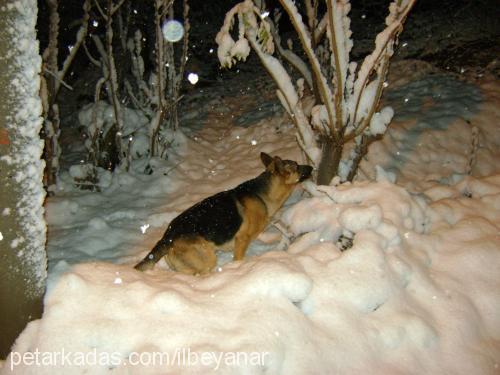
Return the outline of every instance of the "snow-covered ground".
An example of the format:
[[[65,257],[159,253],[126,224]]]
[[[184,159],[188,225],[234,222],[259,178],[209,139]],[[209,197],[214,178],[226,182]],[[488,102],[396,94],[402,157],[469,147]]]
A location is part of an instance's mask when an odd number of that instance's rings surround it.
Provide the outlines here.
[[[396,67],[384,101],[395,109],[395,118],[386,137],[372,146],[356,183],[318,187],[309,181],[291,197],[272,225],[252,244],[245,261],[233,262],[223,253],[216,271],[202,278],[171,272],[164,263],[144,274],[132,268],[155,244],[172,218],[198,200],[259,174],[262,170],[258,155],[261,151],[302,161],[289,120],[284,116],[266,80],[232,80],[230,93],[215,89],[188,96],[183,108],[184,131],[166,161],[155,161],[155,174],[118,173],[104,177],[100,193],[75,190],[68,173],[63,177],[57,194],[47,202],[50,277],[43,318],[30,323],[17,341],[2,373],[51,374],[115,373],[124,374],[360,374],[500,374],[500,138],[498,128],[500,105],[500,84],[496,81],[465,82],[448,75],[415,72],[409,63]]]

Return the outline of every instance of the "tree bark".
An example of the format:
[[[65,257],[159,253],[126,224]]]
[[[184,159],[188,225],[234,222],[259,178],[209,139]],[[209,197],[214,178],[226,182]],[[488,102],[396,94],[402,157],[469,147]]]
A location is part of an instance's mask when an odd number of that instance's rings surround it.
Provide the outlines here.
[[[338,173],[338,169],[342,154],[342,145],[337,143],[332,137],[324,137],[322,140],[322,154],[318,170],[317,185],[329,185],[331,181]]]
[[[42,124],[42,105],[39,97],[41,60],[39,56],[35,30],[38,3],[34,0],[19,0],[9,6],[5,1],[0,5],[0,98],[0,211],[0,358],[4,358],[9,352],[14,341],[29,321],[38,318],[42,311],[42,300],[45,289],[46,269],[47,260],[45,250],[46,226],[43,216],[43,202],[45,195],[42,183],[44,162],[40,159],[44,145],[39,135]]]

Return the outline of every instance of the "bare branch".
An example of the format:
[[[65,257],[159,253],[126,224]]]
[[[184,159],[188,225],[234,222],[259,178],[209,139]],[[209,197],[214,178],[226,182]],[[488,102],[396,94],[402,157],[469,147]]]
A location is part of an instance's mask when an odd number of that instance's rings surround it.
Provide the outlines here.
[[[82,20],[81,26],[77,33],[76,41],[68,56],[66,58],[63,64],[62,70],[58,72],[58,84],[56,84],[56,96],[60,88],[60,84],[59,83],[63,83],[64,78],[76,55],[80,47],[84,41],[86,36],[88,32],[88,22],[90,17],[89,12],[91,7],[90,0],[85,0],[83,7],[84,13]]]
[[[113,6],[113,4],[110,5],[112,5],[112,9],[110,13],[112,17],[112,14],[113,16],[115,12],[123,5],[126,0],[119,0],[121,1],[117,4]]]
[[[107,17],[106,12],[105,13],[99,3],[99,0],[94,0],[94,2],[102,18],[106,21],[107,21]]]

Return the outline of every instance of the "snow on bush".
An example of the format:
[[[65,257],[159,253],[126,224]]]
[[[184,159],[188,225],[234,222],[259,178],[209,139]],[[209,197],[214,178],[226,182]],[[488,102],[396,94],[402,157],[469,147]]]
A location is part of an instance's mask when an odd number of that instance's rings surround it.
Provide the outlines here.
[[[495,296],[499,287],[496,275],[500,262],[500,255],[490,239],[497,234],[500,180],[469,181],[467,188],[473,191],[472,197],[434,202],[412,194],[381,177],[378,181],[308,189],[314,194],[287,209],[281,219],[294,236],[287,252],[276,251],[223,266],[220,271],[203,277],[194,277],[159,269],[146,274],[137,272],[129,266],[98,263],[79,264],[60,278],[47,294],[44,318],[30,324],[18,340],[4,368],[4,372],[47,374],[162,373],[204,374],[215,372],[225,374],[290,374],[333,373],[352,374],[421,373],[492,374],[498,371],[499,347],[494,343],[500,335],[500,300]],[[35,348],[40,352],[95,353],[102,363],[81,362],[61,367],[23,365],[18,359]],[[337,237],[349,231],[353,238],[353,246],[342,253],[335,245]],[[475,217],[473,203],[480,203],[479,208],[493,222]],[[100,219],[88,223],[95,230],[107,230]],[[452,228],[447,223],[450,211],[459,224]],[[153,353],[163,353],[163,362],[152,363]],[[463,184],[453,187],[459,196]]]
[[[351,7],[350,0],[326,1],[324,8],[305,0],[299,7],[293,0],[279,0],[280,5],[287,14],[300,42],[302,51],[297,53],[293,52],[290,41],[288,49],[281,46],[281,39],[278,30],[280,10],[276,10],[275,20],[270,20],[264,2],[256,0],[244,0],[228,11],[223,24],[216,37],[218,45],[218,55],[221,66],[230,68],[237,61],[246,59],[252,47],[278,87],[277,96],[296,126],[298,143],[311,162],[318,170],[317,183],[328,185],[336,175],[349,182],[354,178],[360,161],[377,135],[384,134],[395,112],[390,107],[378,108],[383,90],[387,86],[386,79],[390,60],[407,17],[416,0],[404,0],[394,1],[389,4],[389,13],[385,20],[385,28],[376,36],[374,50],[359,64],[349,59],[353,44],[349,14]],[[289,67],[299,72],[300,76],[295,86]],[[231,33],[238,20],[238,41],[233,40]],[[353,143],[355,147],[343,154],[344,146]],[[282,59],[273,56],[275,49]]]
[[[135,159],[149,155],[150,139],[148,125],[150,120],[146,117],[142,111],[126,107],[123,107],[121,113],[122,116],[123,130],[122,138],[123,148],[129,147],[129,151],[132,158]],[[96,102],[85,106],[78,114],[79,123],[85,128],[89,138],[86,143],[87,150],[91,148],[91,138],[95,137],[97,132],[99,138],[104,138],[115,123],[113,106],[104,101]],[[160,133],[165,144],[172,145],[182,149],[185,147],[187,141],[185,136],[180,132],[169,129],[162,129]]]
[[[149,151],[149,144],[148,129],[147,125],[149,121],[145,115],[141,111],[123,107],[121,113],[123,126],[122,143],[122,148],[126,150],[128,141],[130,140],[131,157],[136,158],[147,155]],[[114,116],[113,106],[104,101],[90,104],[81,109],[78,114],[79,123],[83,126],[88,137],[85,146],[89,151],[92,146],[92,139],[95,137],[104,138],[116,122]]]

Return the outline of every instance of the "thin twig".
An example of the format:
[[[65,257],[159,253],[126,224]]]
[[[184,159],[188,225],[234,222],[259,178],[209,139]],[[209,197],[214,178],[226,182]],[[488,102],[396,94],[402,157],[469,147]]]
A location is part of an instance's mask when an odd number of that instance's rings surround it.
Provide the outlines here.
[[[46,67],[44,67],[44,72],[46,72],[50,74],[53,78],[68,89],[72,91],[73,91],[73,88],[68,84],[61,79],[60,79],[58,75],[50,70]]]
[[[101,62],[92,56],[90,52],[87,47],[86,43],[84,43],[83,46],[87,56],[91,62],[92,63],[98,67],[101,67]]]

